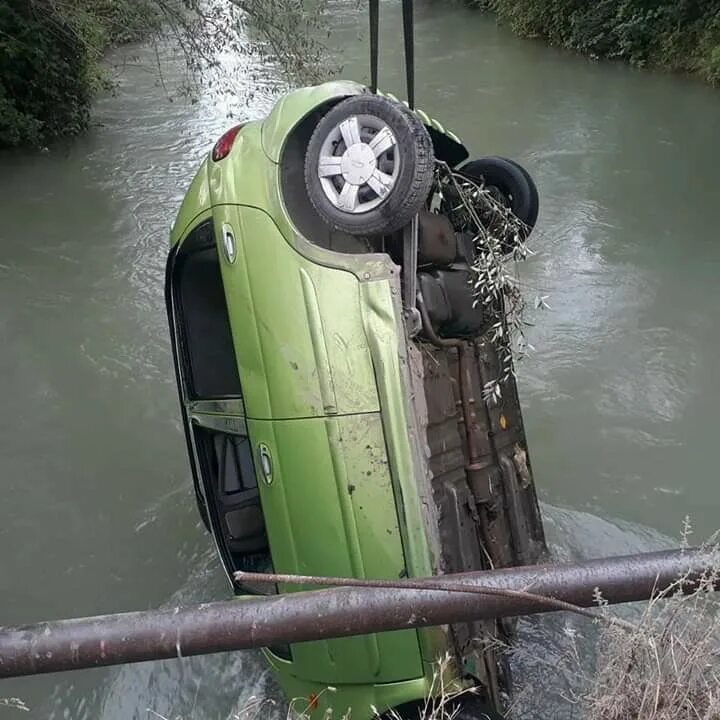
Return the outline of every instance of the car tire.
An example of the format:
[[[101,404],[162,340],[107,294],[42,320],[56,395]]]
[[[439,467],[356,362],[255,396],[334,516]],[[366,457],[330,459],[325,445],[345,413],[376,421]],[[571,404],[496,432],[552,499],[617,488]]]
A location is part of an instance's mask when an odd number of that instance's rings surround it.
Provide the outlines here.
[[[530,204],[531,210],[528,215],[526,220],[522,221],[532,230],[536,224],[540,209],[539,192],[533,178],[524,166],[514,160],[508,158],[507,161],[516,166],[524,175],[530,187],[531,200]]]
[[[379,96],[365,95],[352,97],[337,104],[318,123],[309,142],[305,159],[305,185],[310,200],[318,214],[330,227],[353,235],[374,236],[389,234],[407,225],[427,201],[434,180],[434,154],[430,136],[419,118],[398,103]]]
[[[488,186],[497,188],[506,199],[511,210],[528,228],[528,236],[536,223],[539,211],[539,196],[536,184],[528,172],[518,163],[512,160],[500,157],[485,157],[465,163],[457,172],[476,182],[482,182]]]

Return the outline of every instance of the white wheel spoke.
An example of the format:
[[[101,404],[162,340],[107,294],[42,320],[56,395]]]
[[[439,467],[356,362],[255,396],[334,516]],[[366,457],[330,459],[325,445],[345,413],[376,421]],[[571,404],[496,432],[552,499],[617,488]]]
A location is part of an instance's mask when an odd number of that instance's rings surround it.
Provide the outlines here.
[[[361,142],[360,133],[360,127],[358,119],[356,116],[351,116],[340,123],[339,128],[347,149],[356,144]]]
[[[367,183],[378,196],[382,198],[388,194],[392,188],[393,184],[393,176],[383,172],[376,168],[367,182]]]
[[[338,175],[342,173],[341,157],[337,156],[321,156],[318,165],[318,172],[320,177],[329,177]]]
[[[386,126],[377,133],[368,144],[372,149],[376,157],[378,157],[397,143],[394,135],[390,129]]]
[[[351,212],[355,210],[358,204],[358,200],[359,186],[346,182],[339,195],[338,202],[338,208]]]
[[[317,157],[317,176],[325,196],[335,209],[341,212],[356,215],[372,211],[391,194],[398,180],[400,163],[398,156],[390,162],[382,161],[383,168],[391,172],[385,172],[377,167],[381,157],[385,158],[387,152],[397,151],[398,139],[385,121],[376,116],[351,115],[340,122],[326,135]],[[340,177],[343,181],[341,189],[337,190]],[[364,130],[368,131],[368,137],[362,135]]]

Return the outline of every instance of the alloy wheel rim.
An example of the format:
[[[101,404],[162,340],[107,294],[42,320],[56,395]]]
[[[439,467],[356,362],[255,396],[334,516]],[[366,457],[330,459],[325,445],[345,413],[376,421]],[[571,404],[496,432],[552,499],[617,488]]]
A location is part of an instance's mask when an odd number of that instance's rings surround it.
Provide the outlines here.
[[[318,176],[325,196],[336,209],[352,214],[360,214],[373,210],[386,200],[396,185],[400,168],[399,150],[396,136],[388,125],[378,117],[367,115],[352,115],[338,123],[328,134],[321,147],[317,168]]]

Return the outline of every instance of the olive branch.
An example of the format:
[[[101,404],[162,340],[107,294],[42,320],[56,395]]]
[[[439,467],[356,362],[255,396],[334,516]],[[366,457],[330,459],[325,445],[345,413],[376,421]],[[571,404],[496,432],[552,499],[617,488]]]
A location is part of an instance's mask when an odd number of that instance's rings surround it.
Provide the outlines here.
[[[483,400],[492,405],[501,401],[503,387],[511,378],[516,379],[514,363],[521,360],[535,349],[526,338],[526,328],[532,325],[526,318],[527,303],[520,278],[519,265],[533,254],[526,242],[531,229],[512,212],[496,189],[473,180],[450,168],[446,163],[438,161],[436,165],[436,186],[442,211],[447,215],[456,231],[471,235],[476,257],[472,265],[475,306],[481,305],[490,320],[490,339],[498,354],[500,367],[498,376],[487,382],[483,389]],[[537,295],[534,304],[536,310],[548,309],[547,296]]]

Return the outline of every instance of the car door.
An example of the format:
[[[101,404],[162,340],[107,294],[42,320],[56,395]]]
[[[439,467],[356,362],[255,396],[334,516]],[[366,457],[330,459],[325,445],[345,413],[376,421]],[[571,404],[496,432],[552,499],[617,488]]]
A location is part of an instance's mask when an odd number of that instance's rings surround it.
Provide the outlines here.
[[[188,450],[199,508],[205,524],[215,537],[222,560],[229,575],[237,570],[262,569],[269,565],[268,547],[255,470],[255,459],[247,428],[242,390],[231,333],[217,250],[211,221],[207,220],[195,226],[171,252],[167,265],[166,297],[177,380]]]

